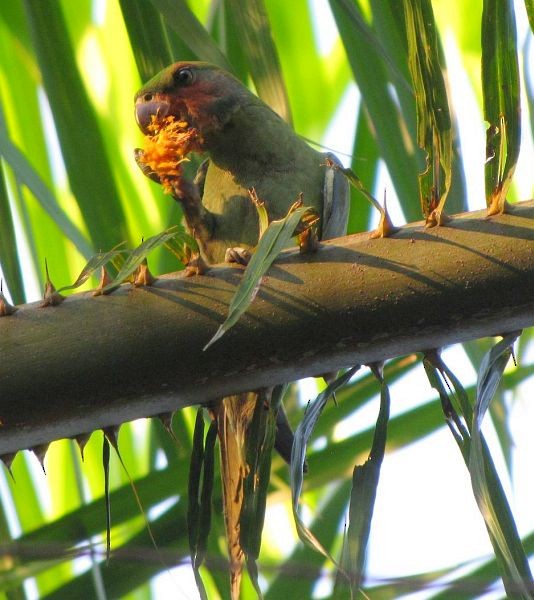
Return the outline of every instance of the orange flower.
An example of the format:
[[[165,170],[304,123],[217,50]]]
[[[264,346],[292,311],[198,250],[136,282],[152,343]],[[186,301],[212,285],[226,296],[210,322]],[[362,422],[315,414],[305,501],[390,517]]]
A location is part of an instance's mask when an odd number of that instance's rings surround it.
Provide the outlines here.
[[[140,161],[149,167],[153,173],[157,174],[165,192],[172,193],[182,174],[182,163],[188,160],[187,155],[192,151],[198,150],[198,131],[190,126],[186,121],[178,121],[174,116],[168,116],[162,119],[152,116],[152,121],[148,127],[150,134],[145,137],[144,151]]]

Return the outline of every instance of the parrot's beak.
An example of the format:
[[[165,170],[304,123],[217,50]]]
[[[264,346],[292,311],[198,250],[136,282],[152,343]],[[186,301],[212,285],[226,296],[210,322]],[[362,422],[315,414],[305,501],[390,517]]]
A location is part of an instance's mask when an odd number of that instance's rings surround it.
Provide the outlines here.
[[[158,119],[166,117],[170,109],[170,104],[168,101],[161,99],[156,99],[152,97],[140,96],[135,103],[135,116],[137,124],[145,135],[149,134],[148,127],[152,121],[152,116]]]

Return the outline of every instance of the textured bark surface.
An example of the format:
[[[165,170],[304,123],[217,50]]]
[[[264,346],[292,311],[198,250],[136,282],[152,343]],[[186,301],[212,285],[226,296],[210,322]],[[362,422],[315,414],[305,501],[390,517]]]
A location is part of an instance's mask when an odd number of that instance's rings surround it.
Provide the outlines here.
[[[534,201],[517,204],[512,214],[485,219],[485,211],[457,216],[448,227],[425,229],[421,223],[407,226],[389,239],[370,240],[368,234],[353,235],[323,244],[316,254],[303,257],[291,250],[270,269],[252,306],[238,324],[204,353],[203,348],[223,321],[242,272],[240,267],[220,266],[202,276],[183,278],[179,273],[159,279],[151,288],[137,288],[126,284],[109,296],[74,295],[58,306],[42,308],[37,304],[21,306],[15,314],[0,318],[0,455],[140,417],[149,416],[232,394],[341,368],[526,327],[534,324]]]

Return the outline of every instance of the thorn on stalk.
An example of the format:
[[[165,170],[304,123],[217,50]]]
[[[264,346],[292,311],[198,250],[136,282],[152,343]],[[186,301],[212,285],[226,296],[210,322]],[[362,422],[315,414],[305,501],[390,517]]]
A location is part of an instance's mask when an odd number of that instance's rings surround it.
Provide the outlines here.
[[[506,199],[502,197],[502,193],[500,189],[492,195],[486,214],[486,218],[490,218],[494,216],[498,216],[504,214],[509,214],[513,212],[513,207]]]
[[[0,280],[0,317],[9,316],[15,313],[18,309],[14,306],[9,303],[3,293],[3,280]]]
[[[178,445],[178,440],[172,428],[172,420],[175,412],[168,412],[166,413],[162,413],[157,416],[161,422],[163,426],[166,431],[174,441]]]
[[[116,426],[111,426],[103,428],[102,430],[105,436],[111,445],[120,457],[118,446],[118,437],[121,425],[114,425]]]
[[[59,293],[58,293],[50,278],[49,273],[47,261],[45,258],[45,268],[46,276],[45,287],[42,301],[40,305],[41,308],[52,306],[56,306],[62,303],[66,298]]]
[[[35,455],[39,462],[42,468],[44,474],[46,475],[46,471],[44,463],[47,452],[50,444],[48,443],[44,443],[31,448],[31,450]]]
[[[454,219],[446,214],[444,210],[438,207],[430,212],[427,218],[425,223],[425,227],[429,228],[437,226],[444,226],[449,223]]]
[[[388,211],[387,208],[386,192],[384,189],[384,194],[383,207],[377,201],[376,206],[380,213],[380,217],[378,226],[370,235],[370,239],[386,238],[390,237],[400,229],[398,227],[394,226]]]
[[[92,434],[92,432],[81,434],[80,434],[76,436],[73,438],[77,444],[80,452],[82,463],[84,460],[84,452],[86,445],[90,438]]]
[[[378,362],[370,363],[368,366],[377,380],[382,383],[384,378],[384,361],[376,361]]]
[[[14,482],[16,481],[12,472],[12,464],[15,458],[18,453],[18,451],[13,452],[5,454],[0,456],[0,460],[8,471],[13,481]]]
[[[102,291],[106,286],[110,284],[112,280],[104,266],[102,266],[101,269],[100,279],[98,285],[92,293],[93,296],[98,296],[106,293]]]
[[[153,276],[149,269],[147,260],[146,259],[139,266],[134,273],[133,278],[133,285],[136,287],[147,286],[151,286],[156,282],[157,278]]]

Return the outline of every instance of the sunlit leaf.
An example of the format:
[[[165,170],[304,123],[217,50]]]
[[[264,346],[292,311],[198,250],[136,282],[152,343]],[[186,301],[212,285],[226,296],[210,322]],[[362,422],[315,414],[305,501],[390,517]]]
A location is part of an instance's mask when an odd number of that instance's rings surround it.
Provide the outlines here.
[[[232,72],[232,69],[224,55],[188,6],[186,2],[182,0],[176,2],[172,0],[150,0],[161,14],[170,28],[174,30],[180,38],[191,50],[196,55],[197,59],[215,64]]]
[[[244,3],[238,0],[227,0],[227,6],[236,22],[236,29],[241,32],[244,53],[248,59],[251,75],[260,97],[288,122],[291,122],[291,113],[281,70],[278,54],[271,35],[269,22],[263,0],[250,0]]]
[[[85,266],[76,280],[73,284],[64,286],[57,290],[58,293],[64,291],[78,288],[82,285],[98,270],[104,267],[118,256],[122,254],[125,250],[114,249],[107,252],[101,252],[92,257]],[[123,245],[124,244],[120,244],[119,247]]]
[[[288,245],[290,239],[295,235],[295,231],[300,221],[309,211],[308,207],[294,206],[283,219],[272,221],[260,240],[256,249],[246,269],[241,282],[230,304],[227,318],[204,348],[204,351],[222,337],[226,331],[236,324],[241,316],[247,310],[257,293],[263,276],[283,249]]]
[[[404,116],[399,110],[391,91],[391,76],[384,64],[382,49],[375,40],[376,36],[369,30],[369,26],[363,20],[356,4],[345,0],[331,0],[331,5],[348,58],[369,117],[381,156],[386,163],[406,218],[412,220],[420,219],[420,208],[418,200],[417,178],[420,161],[415,151],[415,143],[406,136],[407,127],[404,121]],[[362,28],[366,29],[366,34],[362,35]]]
[[[156,235],[152,236],[143,242],[129,253],[119,272],[112,282],[102,288],[102,293],[109,293],[115,289],[129,277],[133,274],[136,269],[145,261],[148,254],[155,249],[164,245],[173,238],[180,235],[180,231],[177,227],[173,227]]]
[[[0,153],[16,174],[20,182],[25,184],[32,192],[39,201],[45,210],[53,219],[63,232],[65,236],[73,242],[80,252],[80,253],[88,258],[92,253],[91,247],[85,237],[71,221],[67,215],[62,211],[52,193],[45,184],[26,158],[6,136],[4,132],[0,130]]]
[[[111,202],[107,205],[95,200],[99,198],[114,198],[118,193],[97,118],[76,64],[75,48],[70,40],[64,16],[59,3],[45,4],[38,2],[27,2],[26,7],[31,35],[57,132],[61,145],[70,185],[82,213],[84,220],[97,249],[108,248],[123,240],[128,239],[123,208],[119,203]]]
[[[207,598],[206,590],[199,571],[205,557],[208,537],[211,528],[212,512],[212,502],[214,455],[214,445],[217,434],[216,420],[212,422],[205,440],[204,439],[204,408],[199,408],[197,412],[191,457],[189,476],[187,521],[188,529],[189,547],[193,563],[193,570],[198,591],[202,599]]]
[[[431,3],[426,0],[404,0],[404,9],[408,50],[408,62],[414,87],[417,111],[417,137],[419,146],[426,151],[426,170],[419,175],[419,188],[423,213],[428,223],[439,224],[452,179],[452,133],[448,102],[439,51],[436,27]]]
[[[517,332],[506,336],[486,353],[480,366],[477,383],[475,405],[473,411],[467,402],[467,396],[460,383],[438,356],[427,356],[427,373],[433,386],[438,389],[449,425],[469,470],[475,498],[485,522],[499,564],[505,587],[510,595],[525,598],[531,598],[532,578],[527,560],[511,510],[481,430],[482,422],[511,354],[511,347],[517,337]],[[437,374],[438,370],[450,380],[460,401],[459,407],[466,425],[460,422],[446,390]],[[432,364],[435,371],[428,367],[428,361]]]
[[[347,383],[360,367],[356,366],[348,370],[334,381],[308,406],[305,414],[295,433],[290,467],[291,483],[292,509],[298,534],[300,539],[318,552],[331,560],[335,564],[337,563],[332,556],[324,547],[319,540],[305,524],[300,514],[299,506],[304,480],[304,468],[306,457],[306,448],[310,437],[324,407],[327,402],[337,390]]]
[[[490,214],[502,212],[507,193],[513,176],[519,155],[521,130],[519,72],[517,51],[516,28],[513,2],[509,0],[485,0],[482,18],[482,83],[484,107],[484,118],[489,124],[486,134],[486,163],[485,167],[486,199]]]
[[[353,469],[352,488],[349,509],[349,523],[346,535],[341,562],[343,570],[347,575],[352,595],[357,594],[362,584],[365,560],[381,467],[385,452],[390,406],[390,393],[381,373],[377,371],[381,386],[380,409],[377,421],[371,449],[367,461],[362,465],[358,465]],[[343,589],[343,576],[338,575],[336,585],[338,590]]]
[[[503,581],[510,594],[526,598],[534,597],[532,591],[534,584],[527,559],[508,502],[494,466],[490,461],[490,455],[481,431],[482,421],[492,399],[505,367],[511,355],[511,349],[518,333],[507,335],[487,353],[480,367],[477,382],[477,395],[473,417],[473,426],[469,460],[469,468],[475,497],[485,521],[496,550],[496,555],[503,568]]]

